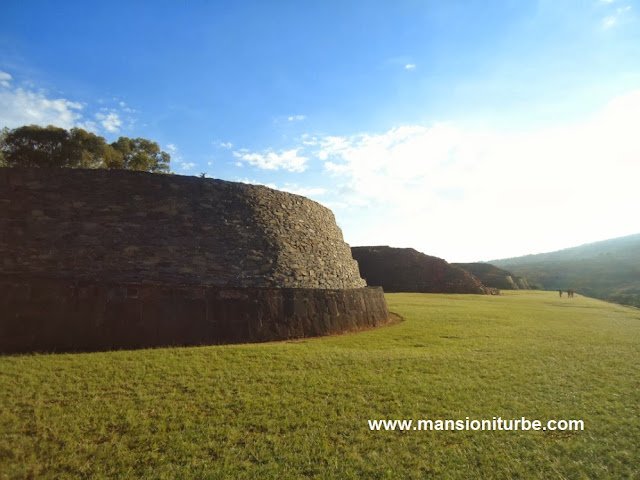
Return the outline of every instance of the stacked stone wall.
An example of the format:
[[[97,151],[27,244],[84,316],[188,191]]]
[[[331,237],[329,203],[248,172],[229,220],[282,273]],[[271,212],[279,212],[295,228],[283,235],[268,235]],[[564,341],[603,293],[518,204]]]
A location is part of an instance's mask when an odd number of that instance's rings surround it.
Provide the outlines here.
[[[120,171],[55,169],[0,168],[0,267],[4,274],[26,274],[87,280],[153,283],[281,288],[317,288],[326,289],[357,288],[366,286],[330,210],[306,198],[260,186],[191,177]]]
[[[0,352],[59,351],[267,341],[330,334],[378,325],[387,321],[388,312],[382,289],[367,287],[331,211],[307,198],[263,187],[210,179],[121,171],[20,168],[0,168]]]

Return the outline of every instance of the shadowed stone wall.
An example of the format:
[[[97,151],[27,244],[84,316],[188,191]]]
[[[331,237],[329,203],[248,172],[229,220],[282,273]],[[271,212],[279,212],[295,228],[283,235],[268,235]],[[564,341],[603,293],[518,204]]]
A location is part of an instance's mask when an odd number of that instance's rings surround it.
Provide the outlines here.
[[[369,285],[380,286],[387,292],[459,293],[469,293],[478,294],[487,293],[481,282],[466,271],[451,265],[443,259],[427,255],[410,248],[397,248],[386,246],[364,246],[352,248],[353,257],[358,261],[361,274],[366,280]]]
[[[382,325],[388,321],[387,307],[381,288],[365,288],[340,290],[178,286],[59,281],[48,279],[4,279],[0,277],[0,353],[14,353],[36,351],[85,351],[177,345],[197,345],[270,341],[338,333]]]
[[[0,351],[99,349],[121,347],[273,340],[331,333],[377,324],[388,315],[382,289],[368,289],[330,210],[304,197],[263,187],[211,179],[121,171],[23,168],[0,168]]]

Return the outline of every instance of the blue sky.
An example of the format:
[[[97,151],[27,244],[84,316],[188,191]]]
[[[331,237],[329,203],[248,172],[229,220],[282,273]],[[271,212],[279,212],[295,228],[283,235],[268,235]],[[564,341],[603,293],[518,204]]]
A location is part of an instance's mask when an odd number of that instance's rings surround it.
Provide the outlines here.
[[[640,22],[638,0],[497,1],[238,1],[230,2],[5,2],[0,40],[0,126],[40,125],[81,126],[113,140],[121,135],[153,139],[171,154],[174,173],[264,184],[308,196],[332,209],[349,244],[409,247],[453,261],[476,261],[547,251],[638,232],[635,217],[640,198],[636,184],[640,174]]]

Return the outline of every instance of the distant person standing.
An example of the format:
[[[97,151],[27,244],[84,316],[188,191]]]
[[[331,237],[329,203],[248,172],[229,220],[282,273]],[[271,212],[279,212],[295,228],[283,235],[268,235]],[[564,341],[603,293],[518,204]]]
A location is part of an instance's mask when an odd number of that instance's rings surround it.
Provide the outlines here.
[[[562,298],[563,291],[561,290],[563,289],[559,289],[558,291],[559,293],[559,297]]]

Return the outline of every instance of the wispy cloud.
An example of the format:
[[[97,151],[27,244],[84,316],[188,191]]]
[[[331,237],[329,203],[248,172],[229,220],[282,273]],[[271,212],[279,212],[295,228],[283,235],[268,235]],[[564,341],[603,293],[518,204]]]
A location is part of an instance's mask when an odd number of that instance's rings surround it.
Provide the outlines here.
[[[258,153],[253,153],[241,150],[233,152],[233,156],[241,162],[257,167],[264,170],[286,170],[290,172],[301,172],[305,171],[307,167],[308,157],[298,156],[299,149],[293,149],[289,150],[284,150],[279,153],[272,152]]]
[[[102,107],[95,113],[91,112],[88,104],[61,97],[55,98],[43,90],[38,90],[29,83],[24,86],[13,86],[14,78],[10,73],[0,71],[0,125],[12,128],[33,124],[42,126],[53,125],[64,128],[78,127],[98,133],[118,133],[125,123],[126,118],[128,126],[134,122],[131,114],[135,111],[121,101],[113,101],[114,107]]]
[[[168,152],[171,156],[171,162],[179,171],[186,172],[191,170],[198,165],[193,162],[185,161],[181,154],[177,145],[173,143],[169,143],[164,147]]]
[[[250,179],[247,177],[243,177],[245,178],[236,178],[236,181],[242,183],[252,185],[259,185],[278,190],[278,187],[273,183],[266,183],[259,181],[255,179]]]
[[[110,133],[115,133],[119,132],[122,122],[119,116],[116,112],[110,112],[108,113],[97,113],[95,116],[98,121],[104,130]]]
[[[633,152],[640,156],[640,140],[636,140],[630,126],[640,122],[640,91],[615,100],[602,112],[587,122],[569,127],[524,134],[505,134],[464,130],[448,124],[437,124],[431,127],[419,126],[398,127],[379,134],[365,134],[349,137],[328,137],[321,141],[321,147],[316,154],[323,162],[327,172],[335,175],[348,185],[352,193],[376,203],[400,205],[404,209],[415,199],[441,202],[441,192],[461,191],[467,195],[488,190],[497,192],[512,189],[508,184],[518,177],[520,185],[544,185],[545,189],[557,192],[565,190],[567,178],[581,179],[577,189],[602,180],[604,158],[607,172],[632,170],[640,175],[640,168],[632,162]],[[424,209],[424,202],[418,209]]]
[[[606,8],[609,10],[609,14],[602,19],[602,27],[605,29],[609,29],[613,27],[626,17],[632,9],[633,8],[629,5],[614,8]],[[610,6],[613,2],[613,0],[601,0]]]
[[[127,105],[126,102],[122,101],[118,101],[118,104],[122,112],[129,113],[136,113],[136,110],[135,110]]]
[[[11,76],[5,76],[2,84],[4,88],[0,92],[0,125],[12,128],[24,125],[34,124],[46,126],[51,124],[65,128],[69,128],[80,122],[82,118],[81,112],[85,106],[81,103],[62,98],[48,98],[43,92],[29,91],[22,88],[11,88]]]
[[[294,115],[288,116],[287,120],[290,122],[297,121],[301,121],[305,119],[306,119],[306,115],[297,114],[299,115]]]
[[[307,197],[313,197],[322,196],[326,194],[327,190],[321,187],[306,187],[295,184],[286,183],[283,187],[279,188],[282,190],[291,193]]]
[[[465,144],[471,139],[472,135],[446,124],[438,124],[432,127],[418,126],[407,126],[397,127],[381,134],[362,134],[349,137],[330,136],[320,140],[316,156],[324,162],[325,170],[338,178],[342,185],[343,193],[359,204],[383,204],[387,206],[411,204],[417,197],[423,201],[432,200],[438,189],[453,187],[457,185],[459,175],[463,174],[465,169],[476,162],[478,153],[474,152],[475,158],[455,158],[461,155]],[[463,154],[469,156],[470,151]]]
[[[6,72],[0,71],[0,86],[7,88],[10,87],[10,83],[12,79],[12,75]]]
[[[404,68],[407,70],[415,70],[416,68],[416,64],[411,63],[407,63]]]

